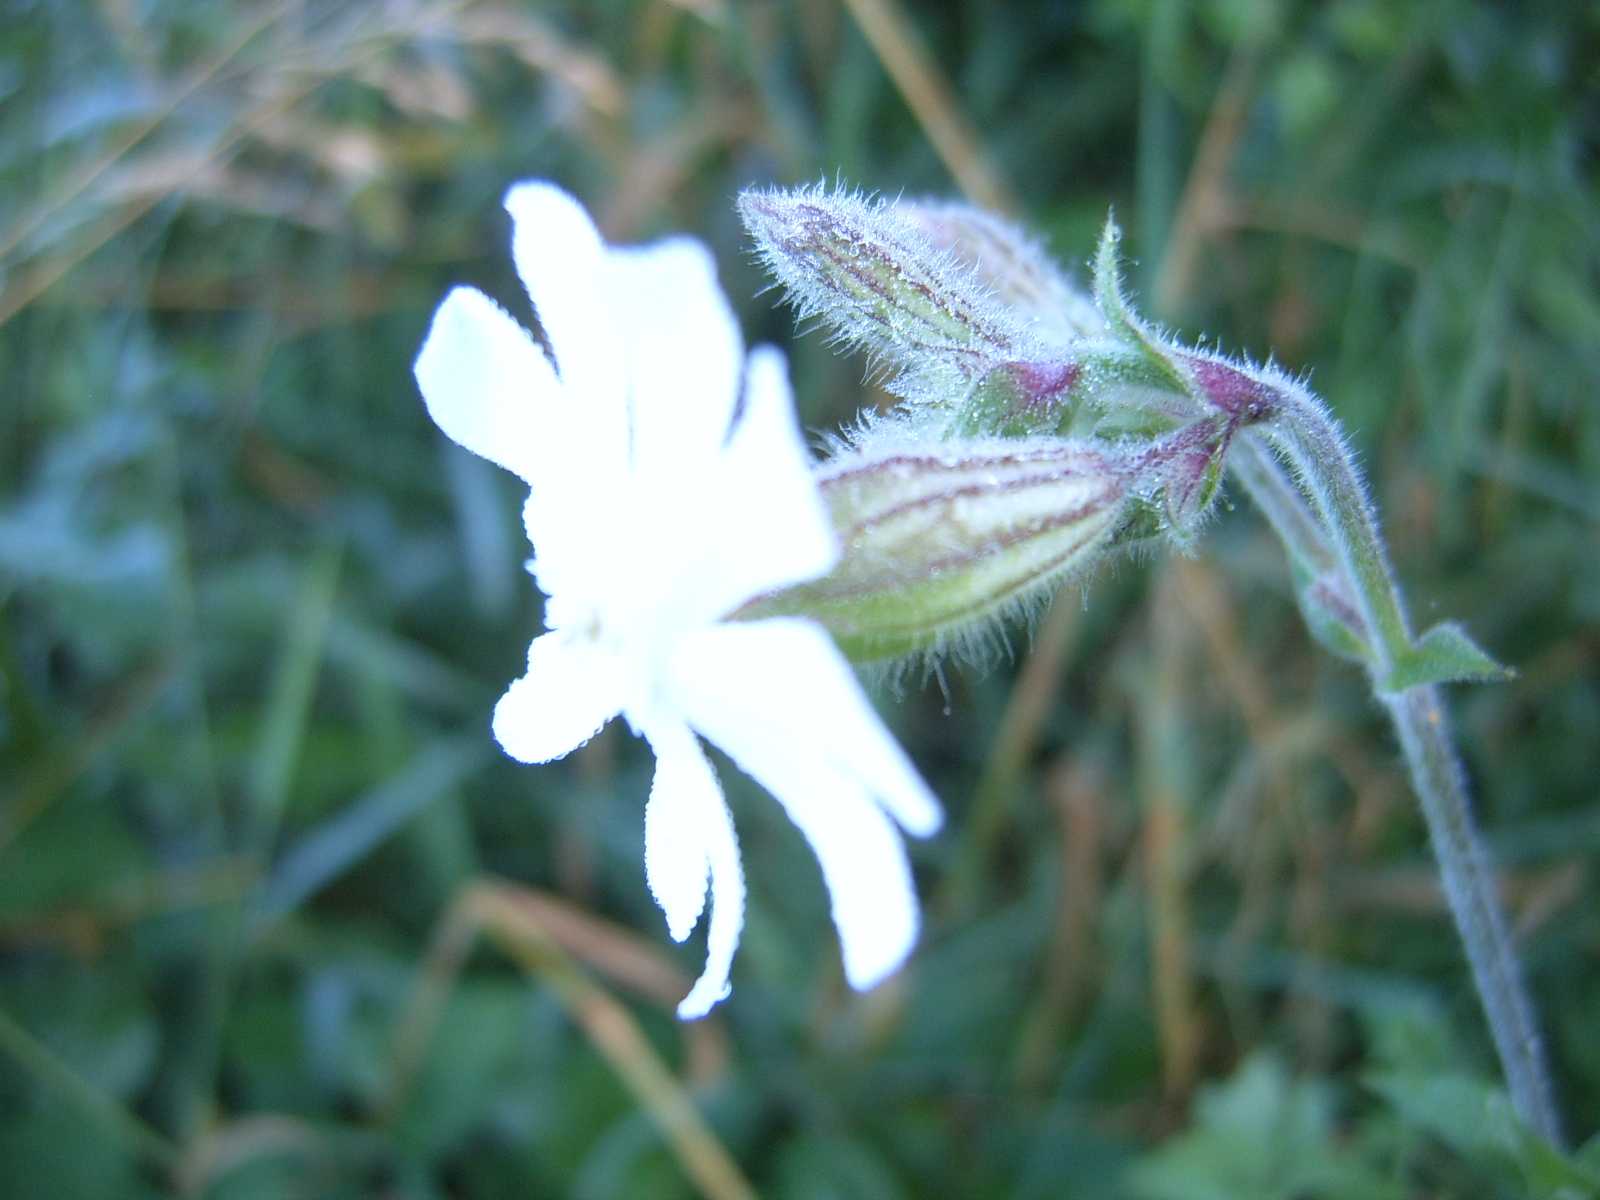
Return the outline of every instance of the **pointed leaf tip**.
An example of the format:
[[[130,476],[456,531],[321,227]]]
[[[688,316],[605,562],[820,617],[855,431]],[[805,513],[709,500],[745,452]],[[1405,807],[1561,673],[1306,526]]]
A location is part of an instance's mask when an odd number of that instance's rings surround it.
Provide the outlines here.
[[[1501,682],[1514,678],[1515,672],[1495,660],[1477,645],[1461,627],[1454,623],[1442,623],[1431,628],[1399,657],[1383,682],[1384,692],[1397,693],[1419,686],[1456,682]]]

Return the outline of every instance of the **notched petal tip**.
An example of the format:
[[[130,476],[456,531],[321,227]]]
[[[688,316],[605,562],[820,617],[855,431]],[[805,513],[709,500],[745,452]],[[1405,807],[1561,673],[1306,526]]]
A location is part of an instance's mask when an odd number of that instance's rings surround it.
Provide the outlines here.
[[[709,877],[709,912],[705,967],[676,1012],[684,1021],[702,1017],[731,992],[730,972],[743,924],[745,885],[736,833],[719,785],[694,732],[678,718],[659,712],[629,713],[657,756],[657,770],[646,815],[646,874],[651,890],[666,914],[674,939],[681,941],[692,930],[706,902]]]
[[[642,728],[656,756],[656,767],[645,812],[645,865],[647,886],[666,920],[671,938],[677,942],[684,942],[699,922],[706,903],[710,859],[703,812],[722,803],[720,787],[692,732],[679,722],[655,719]]]
[[[627,365],[614,306],[605,287],[607,251],[599,232],[583,206],[563,189],[542,180],[516,184],[506,193],[505,206],[513,221],[512,258],[530,298],[565,387],[583,402],[570,412],[575,427],[568,432],[591,442],[595,459],[604,465],[626,454]]]
[[[710,915],[708,923],[706,962],[702,974],[677,1009],[678,1016],[685,1020],[700,1018],[731,994],[731,965],[742,933],[746,891],[737,838],[730,815],[719,793],[704,804],[700,814],[710,872]]]

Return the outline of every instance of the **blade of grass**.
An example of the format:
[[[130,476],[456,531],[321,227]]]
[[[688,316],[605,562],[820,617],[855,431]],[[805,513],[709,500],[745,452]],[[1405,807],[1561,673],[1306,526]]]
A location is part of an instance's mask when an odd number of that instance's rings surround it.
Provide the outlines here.
[[[1166,257],[1164,248],[1169,244],[1181,153],[1176,102],[1163,80],[1165,65],[1175,58],[1183,33],[1184,0],[1155,0],[1141,46],[1140,91],[1136,153],[1136,220],[1139,243],[1148,249],[1145,271],[1153,273],[1156,265]]]
[[[551,902],[512,885],[482,879],[463,890],[439,928],[397,1036],[395,1070],[383,1111],[393,1115],[419,1066],[429,1038],[442,1016],[454,981],[479,934],[485,935],[534,980],[550,987],[566,1011],[660,1129],[689,1178],[709,1200],[754,1200],[754,1189],[658,1055],[627,1008],[580,969],[548,924],[553,911],[560,921],[571,917],[551,908]]]
[[[1188,782],[1192,772],[1184,731],[1193,720],[1182,708],[1190,649],[1177,572],[1164,568],[1149,608],[1153,629],[1154,660],[1151,678],[1137,699],[1136,719],[1140,786],[1144,807],[1143,841],[1152,943],[1153,1001],[1162,1053],[1163,1086],[1168,1100],[1181,1101],[1189,1093],[1199,1072],[1200,1029],[1193,976],[1189,903]]]
[[[961,857],[947,875],[939,905],[947,911],[962,911],[977,901],[980,883],[991,861],[998,840],[1010,814],[1008,804],[1023,777],[1024,767],[1059,693],[1065,661],[1070,655],[1081,609],[1076,600],[1080,589],[1071,585],[1056,596],[1035,637],[1007,703],[982,774],[976,786]]]
[[[856,22],[934,148],[963,192],[977,205],[1001,213],[1015,212],[1018,206],[984,150],[981,138],[961,109],[948,82],[929,55],[913,24],[896,0],[842,0]]]
[[[1032,1094],[1045,1086],[1057,1061],[1063,1032],[1083,1001],[1099,965],[1100,952],[1095,928],[1106,896],[1101,861],[1107,826],[1106,782],[1102,767],[1097,762],[1080,763],[1076,757],[1059,761],[1050,771],[1045,788],[1059,819],[1060,892],[1056,918],[1038,992],[1022,1022],[1012,1061],[1012,1076],[1018,1089]]]
[[[145,1159],[163,1168],[174,1168],[179,1156],[177,1147],[169,1140],[91,1084],[16,1021],[4,1009],[0,1009],[0,1050],[14,1059],[20,1068],[79,1110],[89,1124],[102,1130],[114,1140],[125,1145]]]
[[[278,4],[265,10],[258,20],[245,25],[224,49],[175,88],[157,112],[131,129],[111,148],[78,172],[47,200],[17,222],[0,240],[0,259],[8,256],[47,220],[62,208],[80,197],[100,178],[188,103],[195,93],[213,79],[260,35],[299,5],[299,0],[283,0]]]
[[[342,555],[339,546],[327,546],[313,555],[296,598],[289,611],[262,717],[250,774],[256,841],[262,856],[270,854],[287,799],[290,781],[299,759],[302,742],[309,722],[316,681],[323,660],[326,634],[334,607]]]
[[[171,680],[174,671],[171,660],[163,659],[138,670],[115,688],[102,710],[93,717],[87,730],[69,745],[52,754],[41,756],[42,761],[18,782],[0,805],[7,819],[0,825],[0,858],[14,843],[116,740],[130,722],[147,711]]]
[[[1152,294],[1158,313],[1175,314],[1186,301],[1205,241],[1225,222],[1225,215],[1232,207],[1228,173],[1238,141],[1243,134],[1254,85],[1257,45],[1255,40],[1237,42],[1230,52],[1220,86],[1205,125],[1170,226]]]
[[[247,934],[254,936],[276,920],[289,913],[365,857],[431,801],[463,781],[490,758],[488,740],[477,734],[438,741],[419,752],[399,774],[353,801],[341,811],[297,840],[283,855],[268,876],[246,919]]]

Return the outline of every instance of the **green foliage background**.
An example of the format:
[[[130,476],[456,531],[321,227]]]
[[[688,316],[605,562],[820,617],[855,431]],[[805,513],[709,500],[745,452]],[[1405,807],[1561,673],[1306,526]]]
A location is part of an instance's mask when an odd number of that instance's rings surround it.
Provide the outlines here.
[[[765,296],[730,205],[740,186],[834,178],[886,192],[953,193],[950,170],[885,70],[905,31],[872,48],[855,21],[881,2],[386,3],[9,0],[0,22],[0,1176],[41,1197],[290,1196],[1260,1197],[1597,1195],[1600,1152],[1567,1160],[1520,1138],[1492,1089],[1494,1062],[1393,745],[1357,674],[1316,654],[1296,617],[1279,551],[1245,504],[1222,514],[1193,560],[1128,563],[1065,595],[1009,663],[881,700],[952,815],[947,834],[915,849],[928,929],[909,971],[868,998],[843,987],[816,864],[773,804],[722,760],[753,890],[732,1000],[692,1029],[669,1014],[701,951],[672,948],[643,883],[640,842],[650,756],[616,728],[566,763],[518,769],[488,739],[488,713],[539,625],[511,480],[448,446],[427,421],[409,369],[432,309],[451,283],[474,282],[532,320],[510,267],[501,193],[515,178],[553,177],[585,199],[614,241],[687,229],[711,243],[751,339],[790,344],[803,419],[823,431],[882,397]],[[1210,0],[958,1],[903,13],[1021,214],[1078,264],[1112,204],[1124,220],[1141,304],[1181,330],[1309,372],[1362,451],[1419,621],[1458,617],[1518,678],[1453,693],[1462,742],[1517,926],[1574,1142],[1594,1134],[1600,1094],[1597,748],[1600,743],[1600,19],[1591,5]]]

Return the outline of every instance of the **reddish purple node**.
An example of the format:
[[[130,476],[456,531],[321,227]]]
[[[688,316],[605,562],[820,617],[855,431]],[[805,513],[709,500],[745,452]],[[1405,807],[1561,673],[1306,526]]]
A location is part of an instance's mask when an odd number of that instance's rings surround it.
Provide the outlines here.
[[[1047,410],[1062,396],[1071,390],[1081,374],[1081,365],[1074,362],[1022,362],[1007,364],[1005,369],[1018,392],[1022,408],[1030,410]]]
[[[1186,362],[1200,387],[1214,406],[1233,417],[1248,421],[1260,420],[1268,416],[1275,407],[1273,393],[1268,386],[1225,363],[1202,357],[1187,357]]]

